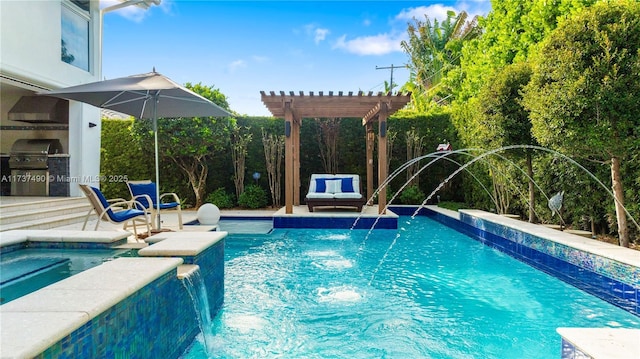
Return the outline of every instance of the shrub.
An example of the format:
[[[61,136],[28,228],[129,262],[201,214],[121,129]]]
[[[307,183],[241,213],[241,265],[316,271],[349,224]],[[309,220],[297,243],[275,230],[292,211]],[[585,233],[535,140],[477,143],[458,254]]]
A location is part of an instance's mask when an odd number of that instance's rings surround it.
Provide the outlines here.
[[[425,194],[420,190],[418,186],[412,185],[405,188],[402,192],[399,197],[400,203],[408,205],[417,204],[421,204],[426,198]]]
[[[441,201],[443,202],[438,203],[438,207],[439,207],[451,210],[457,211],[460,209],[468,209],[471,207],[470,206],[462,202],[445,201]]]
[[[234,199],[232,194],[227,193],[223,187],[220,187],[206,197],[206,202],[211,203],[215,205],[221,209],[226,208],[230,208],[234,207]]]
[[[253,209],[266,207],[268,202],[267,198],[267,194],[265,190],[259,186],[255,185],[250,185],[245,187],[245,191],[239,196],[238,203],[241,207],[249,208]]]

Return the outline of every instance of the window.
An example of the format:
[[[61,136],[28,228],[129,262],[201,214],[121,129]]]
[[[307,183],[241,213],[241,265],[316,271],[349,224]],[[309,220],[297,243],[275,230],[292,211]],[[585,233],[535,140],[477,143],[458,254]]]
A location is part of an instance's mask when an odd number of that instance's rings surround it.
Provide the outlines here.
[[[90,20],[89,5],[89,1],[73,0],[70,2],[62,2],[61,12],[61,60],[86,71],[89,71],[90,48],[89,45],[90,32],[89,27]]]

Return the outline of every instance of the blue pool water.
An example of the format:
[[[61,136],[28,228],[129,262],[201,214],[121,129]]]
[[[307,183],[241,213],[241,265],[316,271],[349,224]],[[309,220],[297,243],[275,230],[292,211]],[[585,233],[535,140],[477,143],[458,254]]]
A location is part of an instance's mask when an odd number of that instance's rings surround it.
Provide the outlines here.
[[[640,318],[588,294],[432,220],[422,217],[411,220],[402,216],[398,230],[376,230],[365,242],[366,230],[275,230],[267,236],[229,236],[226,241],[225,304],[213,322],[213,338],[208,338],[210,356],[205,351],[202,337],[197,338],[183,358],[409,358],[559,358],[561,354],[561,338],[555,331],[557,327],[613,327],[640,328]]]
[[[83,271],[98,265],[117,256],[127,255],[132,252],[125,250],[97,249],[70,249],[26,248],[3,254],[0,261],[0,304],[4,304],[39,289]]]

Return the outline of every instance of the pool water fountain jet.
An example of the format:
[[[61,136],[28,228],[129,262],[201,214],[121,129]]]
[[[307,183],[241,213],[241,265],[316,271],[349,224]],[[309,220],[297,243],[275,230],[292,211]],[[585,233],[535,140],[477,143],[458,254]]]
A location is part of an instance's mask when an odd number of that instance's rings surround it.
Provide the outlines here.
[[[539,146],[529,145],[510,145],[488,151],[478,156],[455,171],[443,181],[439,185],[421,204],[411,217],[413,218],[418,214],[419,210],[425,206],[428,201],[432,198],[434,194],[438,191],[450,180],[467,167],[477,161],[482,159],[487,156],[503,151],[513,149],[535,149],[545,151],[559,156],[568,161],[582,170],[593,179],[613,198],[616,203],[618,200],[615,196],[595,175],[571,158],[557,151]],[[640,226],[628,211],[624,205],[622,205],[624,212],[640,231]],[[549,201],[549,199],[545,194],[545,198]]]
[[[411,216],[411,220],[415,218],[419,212],[436,193],[453,178],[462,171],[477,161],[481,160],[490,155],[496,155],[501,158],[510,162],[515,166],[530,180],[532,180],[537,188],[548,201],[551,201],[545,193],[522,169],[511,161],[498,154],[498,152],[514,149],[535,149],[540,150],[557,155],[568,161],[582,170],[593,179],[617,202],[614,194],[592,173],[577,162],[569,157],[557,151],[538,146],[530,145],[510,145],[487,151],[479,149],[464,149],[442,153],[437,152],[415,158],[408,161],[393,172],[379,187],[374,194],[370,201],[386,186],[401,172],[407,168],[412,164],[426,158],[435,158],[424,166],[409,179],[404,184],[393,196],[385,208],[385,211],[393,201],[412,180],[433,163],[454,153],[458,153],[470,155],[469,151],[485,151],[481,154],[475,157],[470,161],[461,166],[441,182],[426,198],[418,207]],[[390,250],[392,249],[400,235],[399,233],[391,244],[374,270],[369,285],[373,282],[375,276],[379,269],[383,264]],[[381,217],[380,213],[359,247],[358,256],[362,250],[367,240]],[[640,226],[623,205],[622,207],[626,214],[636,226],[640,230]],[[357,217],[351,229],[354,229],[360,217]],[[555,212],[559,215],[561,222],[565,222],[559,212]],[[483,186],[484,190],[489,193],[487,189]],[[477,180],[476,176],[472,176]]]
[[[383,255],[378,264],[373,271],[370,279],[368,283],[369,286],[371,286],[378,272],[382,266],[389,254],[392,249],[396,243],[400,236],[400,233],[398,233],[393,240]]]
[[[401,187],[392,197],[385,208],[385,211],[411,182],[411,181],[432,164],[442,159],[446,160],[464,168],[480,185],[493,202],[498,207],[497,201],[483,183],[476,177],[474,173],[470,171],[465,166],[447,156],[454,154],[462,154],[476,158],[471,152],[485,151],[481,149],[474,148],[445,152],[435,152],[412,159],[408,161],[393,172],[379,187],[374,193],[369,202],[379,193],[381,189],[385,187],[396,177],[411,165],[426,158],[432,158],[432,160],[421,168],[409,179]],[[528,179],[534,182],[534,185],[548,201],[549,198],[538,184],[533,181],[526,172],[512,161],[505,157],[499,154],[494,154],[503,160],[515,167]],[[382,215],[378,215],[366,236],[360,246],[360,252],[364,247],[364,245],[379,221]],[[350,230],[355,228],[361,216],[361,215],[356,218]],[[413,218],[424,205],[425,201],[411,218]],[[487,162],[483,158],[483,161],[493,168],[491,164]],[[526,196],[520,193],[522,197],[526,200]],[[446,183],[446,182],[438,187],[440,188]]]
[[[210,312],[209,302],[205,283],[200,273],[200,269],[196,268],[195,270],[188,273],[184,278],[182,282],[192,301],[200,330],[203,337],[204,351],[210,356],[214,351],[214,338],[212,320]]]

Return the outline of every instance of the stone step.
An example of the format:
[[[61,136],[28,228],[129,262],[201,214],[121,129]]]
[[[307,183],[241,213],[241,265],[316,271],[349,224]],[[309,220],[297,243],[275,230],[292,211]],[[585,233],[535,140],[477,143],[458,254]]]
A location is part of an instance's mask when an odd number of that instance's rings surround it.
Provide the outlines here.
[[[56,216],[61,215],[79,214],[86,215],[90,208],[87,200],[81,203],[77,203],[61,204],[51,207],[36,209],[10,211],[4,211],[0,215],[0,226],[3,226],[11,224],[34,220],[45,220],[54,215]]]
[[[48,229],[80,222],[84,221],[86,215],[90,208],[90,204],[85,197],[74,197],[72,198],[54,198],[20,199],[20,201],[11,198],[3,200],[0,206],[0,231],[5,231],[15,229]]]
[[[20,222],[12,223],[0,226],[0,232],[12,230],[37,229],[50,229],[83,222],[86,216],[87,211],[61,215],[50,215],[49,217],[42,219],[33,219]],[[96,218],[96,214],[91,214],[90,221]],[[88,226],[92,223],[90,222],[87,226]]]
[[[54,207],[60,205],[67,205],[71,203],[80,203],[89,205],[88,200],[84,197],[61,197],[57,198],[49,197],[32,197],[34,199],[21,197],[19,201],[15,200],[11,197],[0,197],[0,217],[5,213],[13,211],[17,209],[21,211]]]

